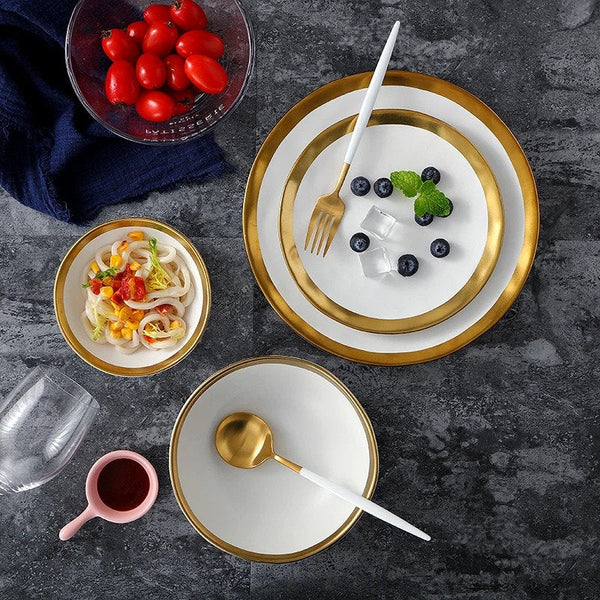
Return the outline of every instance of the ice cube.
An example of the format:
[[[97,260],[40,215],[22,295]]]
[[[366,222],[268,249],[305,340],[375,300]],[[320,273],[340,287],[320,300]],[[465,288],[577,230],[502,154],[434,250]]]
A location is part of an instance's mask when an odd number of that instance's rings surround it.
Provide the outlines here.
[[[383,211],[375,206],[372,206],[365,217],[361,224],[361,228],[373,234],[380,239],[384,239],[388,237],[398,222],[394,217]]]
[[[387,252],[384,248],[379,247],[375,249],[363,252],[358,255],[360,260],[364,275],[367,277],[372,278],[388,273],[392,271],[392,265]]]

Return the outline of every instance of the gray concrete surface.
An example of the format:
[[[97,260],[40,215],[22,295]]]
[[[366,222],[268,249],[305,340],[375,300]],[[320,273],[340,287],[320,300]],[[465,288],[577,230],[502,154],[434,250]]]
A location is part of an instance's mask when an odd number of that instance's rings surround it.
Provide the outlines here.
[[[68,226],[24,208],[6,194],[0,195],[0,393],[6,393],[33,364],[54,364],[88,388],[103,405],[93,429],[69,467],[40,489],[0,499],[0,596],[4,599],[285,599],[304,598],[464,600],[589,599],[599,598],[599,410],[600,242],[598,237],[600,172],[599,60],[600,14],[593,0],[458,0],[438,1],[246,0],[258,39],[257,72],[248,96],[217,136],[235,170],[220,180],[150,195],[145,201],[104,210],[93,224],[130,214],[164,219],[190,236],[205,257],[214,287],[213,310],[204,341],[183,364],[153,378],[124,382],[93,370],[70,351],[55,325],[52,304],[52,280],[63,253],[87,227]],[[464,87],[492,106],[514,131],[532,163],[539,187],[542,216],[540,247],[533,271],[518,301],[492,330],[455,355],[428,364],[394,369],[360,366],[329,355],[307,344],[278,318],[255,284],[243,249],[241,211],[245,181],[255,152],[276,122],[291,106],[315,88],[341,76],[370,69],[391,21],[397,18],[404,24],[392,66],[434,74]],[[175,417],[188,394],[212,372],[238,359],[272,352],[300,356],[329,368],[355,392],[370,414],[379,442],[381,469],[375,498],[433,534],[436,541],[426,545],[365,516],[342,541],[320,555],[289,565],[252,564],[219,552],[195,534],[175,503],[168,477],[168,441]],[[85,472],[100,454],[121,446],[141,451],[156,465],[162,487],[156,506],[143,520],[123,526],[95,520],[70,543],[59,543],[56,532],[83,506]]]

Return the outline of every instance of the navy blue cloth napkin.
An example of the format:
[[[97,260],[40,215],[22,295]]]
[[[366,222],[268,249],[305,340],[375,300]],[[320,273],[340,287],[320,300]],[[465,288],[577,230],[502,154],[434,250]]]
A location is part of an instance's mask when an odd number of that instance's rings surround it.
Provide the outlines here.
[[[123,140],[106,130],[87,113],[76,97],[68,79],[64,57],[64,38],[71,12],[75,4],[74,0],[1,0],[0,5],[0,185],[23,204],[64,221],[83,222],[94,217],[101,208],[127,200],[140,199],[153,190],[164,189],[184,181],[199,181],[220,175],[226,167],[221,151],[209,136],[174,146],[146,146]]]

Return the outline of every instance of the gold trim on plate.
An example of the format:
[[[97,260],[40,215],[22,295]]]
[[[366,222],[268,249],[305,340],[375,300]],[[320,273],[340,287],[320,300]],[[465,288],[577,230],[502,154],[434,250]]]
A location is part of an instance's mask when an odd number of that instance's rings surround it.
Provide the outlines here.
[[[532,171],[523,150],[506,124],[483,102],[465,90],[449,82],[427,75],[405,71],[389,70],[384,80],[384,85],[406,86],[429,91],[454,101],[483,122],[502,144],[517,174],[524,200],[524,238],[517,264],[510,280],[496,302],[484,316],[456,337],[435,346],[416,351],[380,353],[358,349],[332,340],[311,326],[292,310],[272,282],[263,259],[258,236],[257,212],[258,196],[267,167],[280,144],[295,126],[307,115],[326,102],[353,91],[368,87],[372,73],[357,74],[334,81],[316,90],[293,107],[278,123],[265,140],[254,162],[247,183],[243,211],[244,239],[246,250],[253,273],[264,295],[281,318],[300,335],[323,350],[353,361],[379,365],[394,365],[413,364],[436,359],[456,351],[469,343],[493,326],[502,316],[518,296],[526,280],[534,260],[539,231],[539,209],[537,191]]]
[[[71,347],[85,362],[98,369],[109,374],[121,376],[145,376],[154,374],[169,368],[185,358],[194,348],[200,340],[207,324],[211,303],[211,288],[207,268],[199,252],[188,238],[174,228],[162,222],[146,218],[125,218],[107,222],[92,229],[82,236],[69,250],[58,268],[54,286],[54,307],[58,325],[66,341]],[[191,257],[199,272],[202,284],[203,300],[203,305],[198,324],[190,338],[176,353],[159,363],[142,367],[122,367],[104,361],[85,348],[74,334],[69,324],[64,305],[65,287],[67,274],[71,265],[78,254],[94,239],[102,234],[123,227],[145,227],[155,229],[173,238],[183,246]]]
[[[441,322],[455,314],[473,300],[491,276],[500,254],[504,225],[504,218],[501,197],[494,175],[484,158],[470,141],[448,124],[434,117],[415,111],[396,109],[374,110],[367,126],[390,125],[406,125],[428,130],[453,145],[468,162],[480,181],[486,199],[488,218],[488,234],[481,258],[473,273],[458,292],[443,304],[427,312],[405,318],[385,319],[366,316],[352,311],[332,300],[317,286],[305,269],[296,245],[293,225],[294,205],[301,182],[314,161],[329,145],[352,131],[356,115],[350,116],[330,126],[313,139],[299,156],[289,175],[284,188],[280,210],[280,242],[289,271],[303,294],[317,309],[336,321],[353,328],[369,332],[391,334],[411,332],[427,328]]]
[[[369,448],[369,458],[370,464],[366,485],[361,495],[371,500],[377,480],[379,464],[378,450],[375,435],[369,418],[363,407],[349,389],[334,375],[322,367],[302,359],[283,356],[265,356],[246,359],[232,364],[214,374],[201,384],[191,395],[182,408],[176,420],[171,438],[169,454],[169,464],[172,486],[179,506],[190,523],[206,540],[221,550],[248,560],[261,562],[276,563],[290,562],[308,557],[330,546],[344,536],[356,522],[362,513],[361,509],[355,508],[344,523],[332,534],[317,544],[297,552],[286,554],[266,554],[249,551],[231,544],[213,534],[193,512],[185,498],[180,481],[177,458],[179,440],[185,420],[196,402],[207,389],[226,376],[238,370],[249,366],[261,364],[281,364],[293,366],[311,371],[325,378],[344,394],[355,410],[362,424]]]

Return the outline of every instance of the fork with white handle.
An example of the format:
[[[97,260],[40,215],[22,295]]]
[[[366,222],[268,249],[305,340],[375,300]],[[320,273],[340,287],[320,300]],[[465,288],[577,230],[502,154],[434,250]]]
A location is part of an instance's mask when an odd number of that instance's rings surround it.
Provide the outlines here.
[[[341,199],[339,194],[361,139],[363,133],[366,128],[385,75],[396,40],[400,24],[398,20],[393,27],[377,64],[359,112],[358,117],[346,153],[343,166],[335,188],[331,193],[319,197],[311,216],[305,241],[304,249],[307,250],[312,239],[310,252],[319,255],[323,247],[323,258],[327,253],[339,226],[345,210],[345,205]]]

